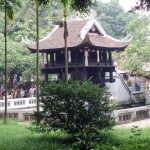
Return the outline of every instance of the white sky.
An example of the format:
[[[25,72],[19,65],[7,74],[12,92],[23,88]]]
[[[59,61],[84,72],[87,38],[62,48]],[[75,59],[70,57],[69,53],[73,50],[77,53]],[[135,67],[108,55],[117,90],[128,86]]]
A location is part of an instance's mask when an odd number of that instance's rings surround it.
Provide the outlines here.
[[[119,0],[120,4],[121,5],[122,5],[125,10],[129,10],[131,7],[135,5],[135,1],[137,0]]]
[[[122,4],[122,6],[125,10],[129,10],[131,7],[132,6],[136,5],[135,4],[135,1],[138,1],[136,0],[119,0],[120,4],[121,6]],[[101,0],[104,2],[109,2],[111,0]]]

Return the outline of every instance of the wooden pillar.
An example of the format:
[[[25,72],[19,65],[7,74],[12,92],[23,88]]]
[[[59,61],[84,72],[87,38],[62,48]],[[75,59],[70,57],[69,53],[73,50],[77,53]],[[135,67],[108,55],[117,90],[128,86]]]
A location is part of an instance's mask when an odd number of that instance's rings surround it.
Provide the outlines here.
[[[55,67],[54,66],[54,53],[52,53],[54,52],[50,53],[50,62],[51,66]]]
[[[112,64],[112,55],[111,51],[107,52],[109,53],[109,62],[111,66]]]
[[[105,64],[106,66],[107,64],[107,52],[108,51],[104,50],[102,52],[102,57],[103,61]]]
[[[48,63],[47,58],[47,53],[43,53],[43,64],[46,66],[48,64],[47,61]]]
[[[63,80],[62,72],[59,72],[59,76],[58,80]]]
[[[101,50],[99,51],[100,57],[100,62],[102,62],[102,54]]]
[[[48,82],[48,73],[46,71],[45,76],[45,82]]]
[[[101,84],[101,68],[98,68],[98,83]]]
[[[84,54],[85,58],[85,66],[89,66],[88,59],[88,51],[86,49]]]
[[[101,86],[103,86],[104,88],[105,84],[105,73],[102,69],[101,74]]]
[[[63,69],[61,69],[61,76],[63,81],[65,81],[65,70]]]
[[[84,68],[83,73],[83,80],[87,80],[87,72],[86,68]]]
[[[78,50],[76,50],[75,53],[75,63],[78,67]]]
[[[48,54],[46,52],[46,56],[47,66],[49,64],[48,59]]]
[[[106,54],[105,59],[105,65],[107,65],[108,55],[107,57],[108,52],[106,51],[104,52],[106,53],[105,56]]]
[[[109,72],[110,76],[110,83],[113,83],[113,74],[112,70]]]
[[[82,53],[81,51],[82,59],[82,64],[85,64],[85,60],[84,51],[84,49]]]
[[[88,56],[89,66],[91,63],[91,52],[89,48],[89,54],[88,52],[89,58]]]
[[[97,63],[101,62],[100,61],[100,53],[98,49],[97,51]]]
[[[68,62],[71,62],[71,51],[69,49],[68,54]]]

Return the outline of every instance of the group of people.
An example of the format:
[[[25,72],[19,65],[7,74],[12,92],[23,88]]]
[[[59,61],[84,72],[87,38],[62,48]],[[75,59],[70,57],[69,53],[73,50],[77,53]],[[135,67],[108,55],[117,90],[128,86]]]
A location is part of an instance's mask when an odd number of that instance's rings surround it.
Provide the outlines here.
[[[22,87],[20,90],[20,98],[31,97],[36,97],[36,92],[37,90],[36,85],[32,85],[29,90],[30,91],[24,90]]]
[[[30,89],[29,90],[29,97],[36,97],[37,89],[36,85],[32,85]]]
[[[36,97],[37,91],[36,85],[31,85],[30,89],[28,90],[27,91],[24,87],[16,88],[18,89],[13,89],[11,92],[7,93],[7,97],[8,99],[21,98],[32,97]],[[3,99],[4,101],[5,97],[5,92],[3,92],[1,99]]]

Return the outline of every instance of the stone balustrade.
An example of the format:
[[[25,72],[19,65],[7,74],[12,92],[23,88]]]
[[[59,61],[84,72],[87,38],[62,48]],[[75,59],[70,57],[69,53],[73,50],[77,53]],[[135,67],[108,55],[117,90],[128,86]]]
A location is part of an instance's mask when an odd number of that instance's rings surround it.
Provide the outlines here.
[[[149,118],[150,116],[150,105],[146,105],[146,106],[135,107],[131,108],[116,110],[114,112],[114,116],[117,124],[121,124],[135,121]]]
[[[10,109],[20,109],[31,108],[36,106],[36,98],[34,97],[30,97],[28,98],[24,98],[10,99],[7,100],[7,107],[8,111]],[[0,100],[0,110],[4,110],[5,106],[5,100]]]
[[[33,112],[36,111],[36,98],[34,97],[31,97],[27,98],[22,98],[12,99],[8,99],[7,105],[8,107],[7,114],[8,118],[14,119],[20,121],[31,121],[33,118]],[[116,110],[114,112],[114,116],[117,124],[121,124],[135,121],[145,119],[150,117],[150,105],[146,105],[146,106],[135,107],[131,108]],[[5,102],[4,100],[0,100],[0,119],[3,119],[4,115],[4,111],[5,105],[4,107]]]

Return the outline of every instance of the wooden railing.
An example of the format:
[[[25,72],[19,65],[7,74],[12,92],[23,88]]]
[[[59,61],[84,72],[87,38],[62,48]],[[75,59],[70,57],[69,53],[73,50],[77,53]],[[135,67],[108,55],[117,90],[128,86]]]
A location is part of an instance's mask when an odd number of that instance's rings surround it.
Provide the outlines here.
[[[95,59],[91,59],[93,60],[89,61],[89,65],[87,66],[112,66],[113,62],[109,63],[111,62],[109,60],[105,62],[101,61],[102,62],[97,62],[97,60]],[[55,61],[53,64],[53,65],[50,63],[45,65],[45,68],[54,68],[63,67],[65,65],[64,61]],[[85,66],[85,62],[84,62],[81,60],[77,62],[74,61],[76,60],[71,60],[73,61],[68,63],[68,67],[74,67],[78,66],[81,67],[79,66],[84,67]]]

